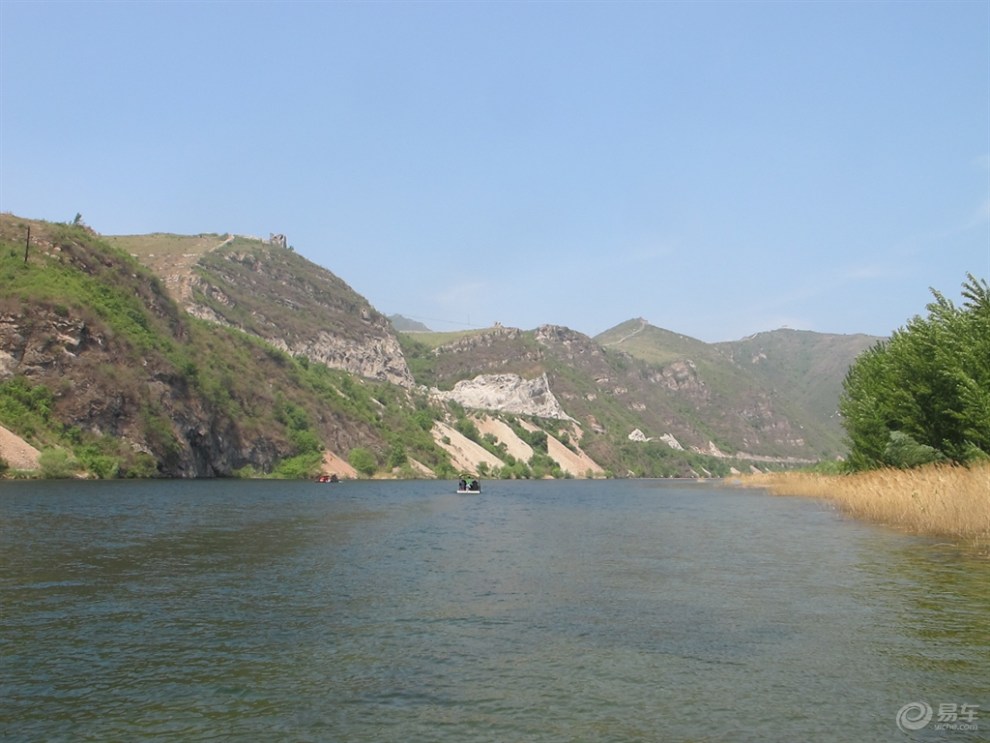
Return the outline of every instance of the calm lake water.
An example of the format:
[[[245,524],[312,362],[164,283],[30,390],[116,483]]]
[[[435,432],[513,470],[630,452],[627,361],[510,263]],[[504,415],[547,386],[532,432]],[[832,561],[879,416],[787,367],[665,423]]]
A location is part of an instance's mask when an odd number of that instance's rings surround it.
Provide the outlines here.
[[[494,482],[479,496],[453,494],[454,482],[346,482],[334,485],[252,481],[0,483],[0,737],[12,741],[250,740],[257,741],[970,741],[990,739],[990,561],[934,542],[847,520],[818,502],[701,484],[648,481]]]

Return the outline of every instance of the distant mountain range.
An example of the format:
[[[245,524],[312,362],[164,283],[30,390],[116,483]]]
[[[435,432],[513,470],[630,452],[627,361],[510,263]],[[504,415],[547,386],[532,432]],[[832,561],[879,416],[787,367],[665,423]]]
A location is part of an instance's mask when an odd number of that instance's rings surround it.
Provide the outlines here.
[[[396,331],[401,332],[431,332],[430,328],[424,324],[418,321],[404,317],[400,314],[394,314],[389,316],[389,320]]]
[[[448,476],[473,461],[491,476],[578,476],[601,473],[623,476],[726,474],[733,469],[801,463],[840,456],[844,450],[836,409],[843,377],[855,356],[878,341],[877,337],[776,330],[733,342],[708,344],[634,318],[593,338],[564,327],[547,325],[527,330],[503,327],[440,334],[400,315],[385,317],[335,275],[276,241],[217,234],[100,236],[82,227],[46,223],[4,214],[0,219],[0,422],[40,448],[67,448],[90,473],[98,449],[116,474],[190,476],[274,473],[300,477],[329,469],[406,476]],[[46,417],[23,407],[24,387],[49,398]],[[486,458],[464,459],[460,436],[487,452]],[[535,451],[531,462],[520,462],[510,451]]]

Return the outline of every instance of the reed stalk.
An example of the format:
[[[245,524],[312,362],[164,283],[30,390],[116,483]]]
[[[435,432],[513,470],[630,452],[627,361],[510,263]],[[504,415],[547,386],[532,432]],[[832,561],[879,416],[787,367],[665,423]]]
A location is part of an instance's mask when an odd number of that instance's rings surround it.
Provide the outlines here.
[[[805,496],[826,499],[853,517],[887,525],[917,534],[944,537],[975,543],[982,548],[990,547],[990,463],[968,467],[943,465],[935,465],[909,470],[887,469],[843,475],[827,475],[804,472],[771,473],[744,475],[739,478],[739,484],[748,487],[762,487],[774,494]]]

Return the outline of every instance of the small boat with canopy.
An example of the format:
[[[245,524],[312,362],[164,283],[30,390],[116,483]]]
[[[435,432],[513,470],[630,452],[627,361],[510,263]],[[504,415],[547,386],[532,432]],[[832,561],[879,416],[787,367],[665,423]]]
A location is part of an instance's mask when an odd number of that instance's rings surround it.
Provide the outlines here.
[[[479,480],[475,477],[471,475],[463,474],[458,482],[457,493],[460,494],[480,494],[481,488]]]

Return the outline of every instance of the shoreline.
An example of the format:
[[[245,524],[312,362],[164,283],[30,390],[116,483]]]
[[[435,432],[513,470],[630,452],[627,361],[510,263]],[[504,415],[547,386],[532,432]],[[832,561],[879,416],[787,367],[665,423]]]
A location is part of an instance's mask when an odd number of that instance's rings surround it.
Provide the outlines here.
[[[916,535],[948,538],[976,546],[983,554],[990,554],[990,462],[968,467],[939,464],[908,470],[887,469],[841,475],[827,475],[805,472],[789,472],[741,475],[733,479],[733,483],[741,487],[762,488],[774,495],[814,497],[833,503],[841,511],[855,518],[887,526]]]

